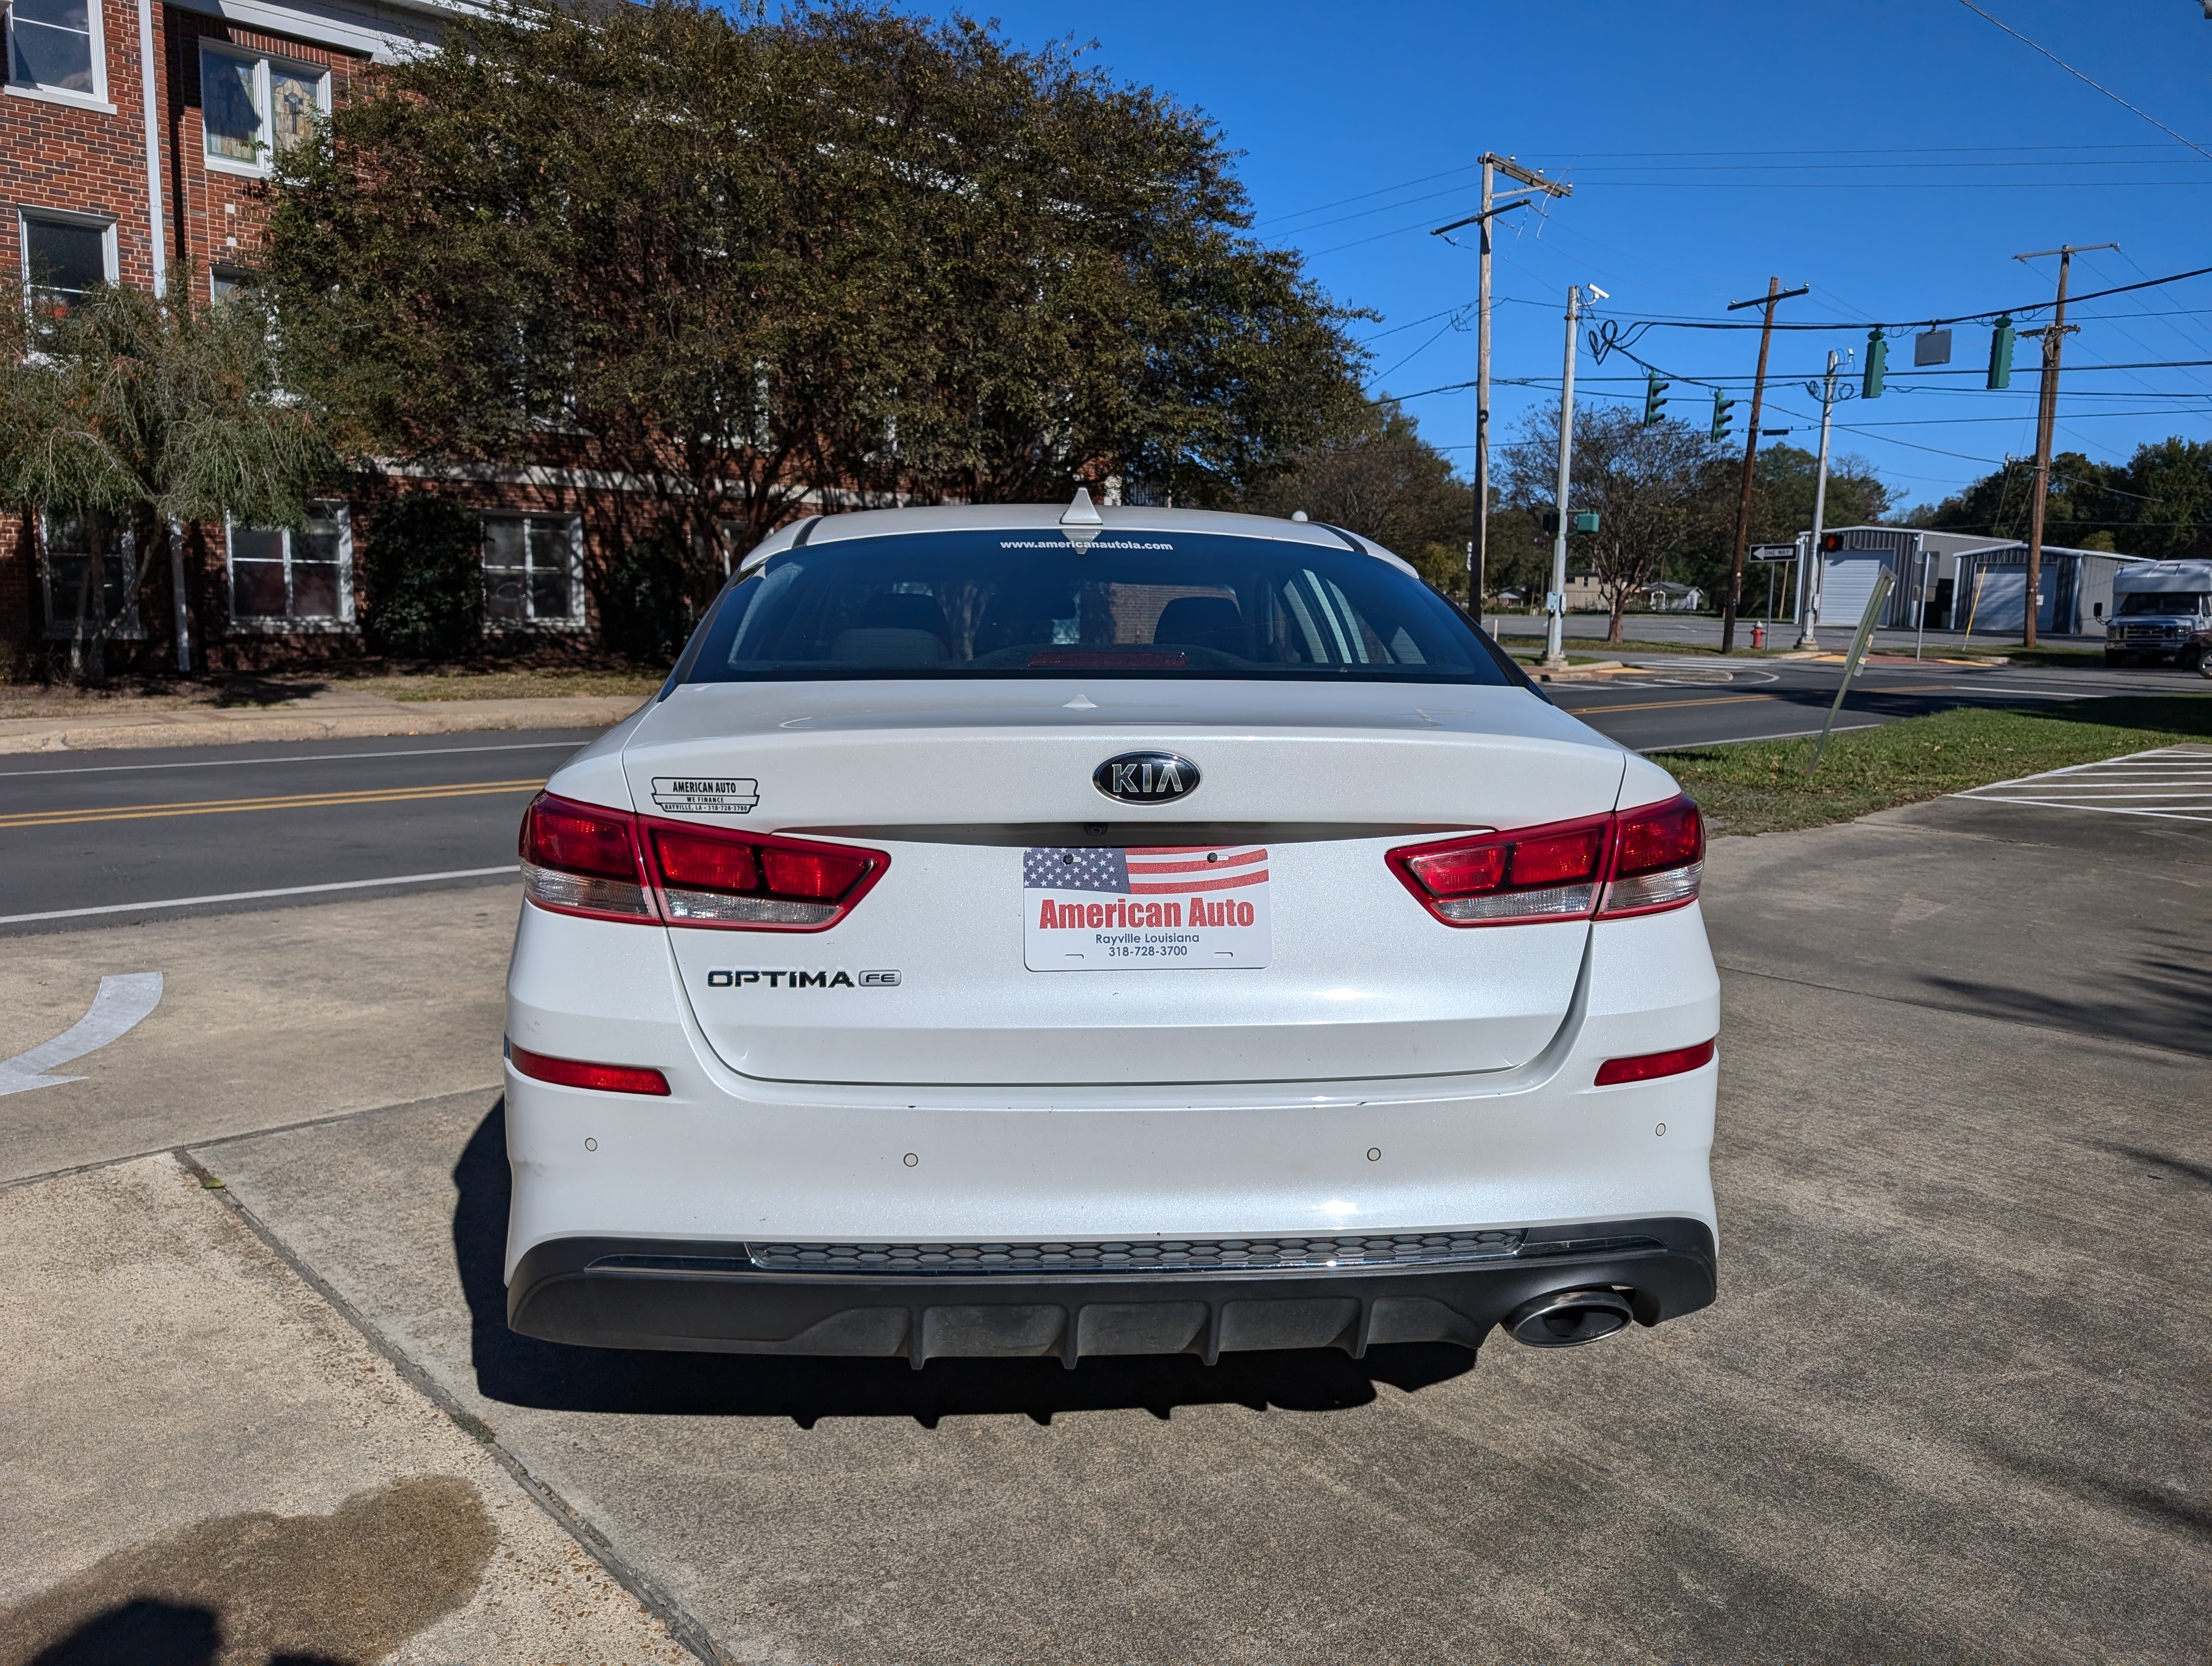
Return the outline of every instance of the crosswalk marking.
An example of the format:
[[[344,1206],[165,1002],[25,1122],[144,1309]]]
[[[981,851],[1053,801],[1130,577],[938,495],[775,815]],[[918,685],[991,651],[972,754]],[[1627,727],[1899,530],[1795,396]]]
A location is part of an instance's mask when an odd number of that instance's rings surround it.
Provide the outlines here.
[[[2185,745],[2160,749],[1964,790],[1954,796],[1999,802],[2212,823],[2212,746]]]

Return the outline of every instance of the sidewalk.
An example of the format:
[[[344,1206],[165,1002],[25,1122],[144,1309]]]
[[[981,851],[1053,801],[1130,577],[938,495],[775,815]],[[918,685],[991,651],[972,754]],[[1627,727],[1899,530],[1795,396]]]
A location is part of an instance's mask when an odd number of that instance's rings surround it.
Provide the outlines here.
[[[638,695],[561,696],[478,700],[397,701],[362,690],[326,689],[276,707],[166,707],[117,701],[118,709],[94,714],[62,714],[0,720],[0,755],[83,750],[308,740],[495,730],[578,728],[611,726],[632,714],[643,702]]]

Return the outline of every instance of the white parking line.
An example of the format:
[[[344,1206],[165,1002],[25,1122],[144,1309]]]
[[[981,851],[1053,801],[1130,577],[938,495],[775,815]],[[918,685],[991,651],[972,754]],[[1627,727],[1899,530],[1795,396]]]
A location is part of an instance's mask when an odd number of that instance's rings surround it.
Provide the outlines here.
[[[2182,746],[2160,749],[1968,789],[1954,796],[1999,802],[2212,823],[2212,747]]]
[[[272,889],[1,916],[0,926],[128,912],[185,908],[192,906],[507,874],[519,871],[514,863],[497,866]]]

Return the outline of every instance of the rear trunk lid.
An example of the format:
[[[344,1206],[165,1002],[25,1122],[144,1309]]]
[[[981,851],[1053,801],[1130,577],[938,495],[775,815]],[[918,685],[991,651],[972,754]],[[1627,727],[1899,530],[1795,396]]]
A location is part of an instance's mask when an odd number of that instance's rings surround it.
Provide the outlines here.
[[[1466,829],[1529,826],[1612,810],[1624,775],[1620,749],[1522,690],[1491,687],[979,679],[963,683],[828,682],[684,684],[641,721],[622,756],[635,807],[667,820],[860,844],[888,854],[890,866],[848,918],[820,933],[671,928],[681,980],[706,1036],[727,1066],[757,1078],[824,1083],[1036,1085],[1305,1080],[1493,1071],[1524,1063],[1555,1033],[1570,1005],[1589,927],[1582,921],[1457,930],[1431,919],[1385,865],[1385,849]],[[1120,754],[1157,751],[1194,764],[1200,785],[1176,803],[1120,804],[1093,785],[1094,771]]]

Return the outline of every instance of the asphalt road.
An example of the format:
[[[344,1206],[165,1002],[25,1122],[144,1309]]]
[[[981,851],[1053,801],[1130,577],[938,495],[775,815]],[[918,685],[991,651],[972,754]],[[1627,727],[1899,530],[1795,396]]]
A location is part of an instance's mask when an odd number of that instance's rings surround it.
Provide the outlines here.
[[[261,916],[149,921],[20,942],[0,959],[0,1055],[44,1040],[79,1013],[97,975],[162,970],[169,988],[143,1025],[68,1068],[82,1080],[0,1100],[0,1219],[27,1221],[6,1296],[38,1346],[0,1352],[0,1395],[22,1413],[0,1437],[0,1474],[27,1521],[0,1554],[0,1602],[34,1602],[83,1568],[125,1566],[234,1518],[304,1531],[344,1488],[340,1419],[300,1413],[312,1349],[368,1379],[309,1319],[204,1300],[178,1274],[186,1197],[254,1291],[322,1297],[705,1654],[723,1661],[1716,1662],[1769,1660],[2161,1663],[2207,1657],[2212,1286],[2204,1278],[2212,1143],[2202,1113],[2212,831],[2197,824],[1950,799],[1802,834],[1714,842],[1704,907],[1724,988],[1716,1182],[1723,1227],[1720,1299],[1699,1314],[1570,1353],[1431,1347],[1158,1360],[878,1362],[624,1354],[530,1342],[503,1327],[498,1269],[508,1178],[495,1071],[512,891],[352,898]],[[232,1557],[189,1593],[228,1630],[257,1601],[248,1558]],[[421,1643],[408,1657],[525,1657]],[[259,1503],[245,1483],[265,1474],[289,1491]]]
[[[514,861],[517,815],[528,796],[592,731],[562,731],[0,757],[0,935],[64,929],[93,918],[294,906],[337,887],[404,891],[502,880]],[[1687,656],[1635,659],[1633,671],[1603,682],[1551,684],[1550,698],[1608,735],[1639,751],[1808,733],[1823,724],[1840,674],[1837,664]],[[2156,688],[2201,690],[2202,679],[2177,672],[1875,665],[1856,679],[1838,725],[1856,727],[1962,704],[2054,702]],[[179,909],[179,899],[214,898]]]

